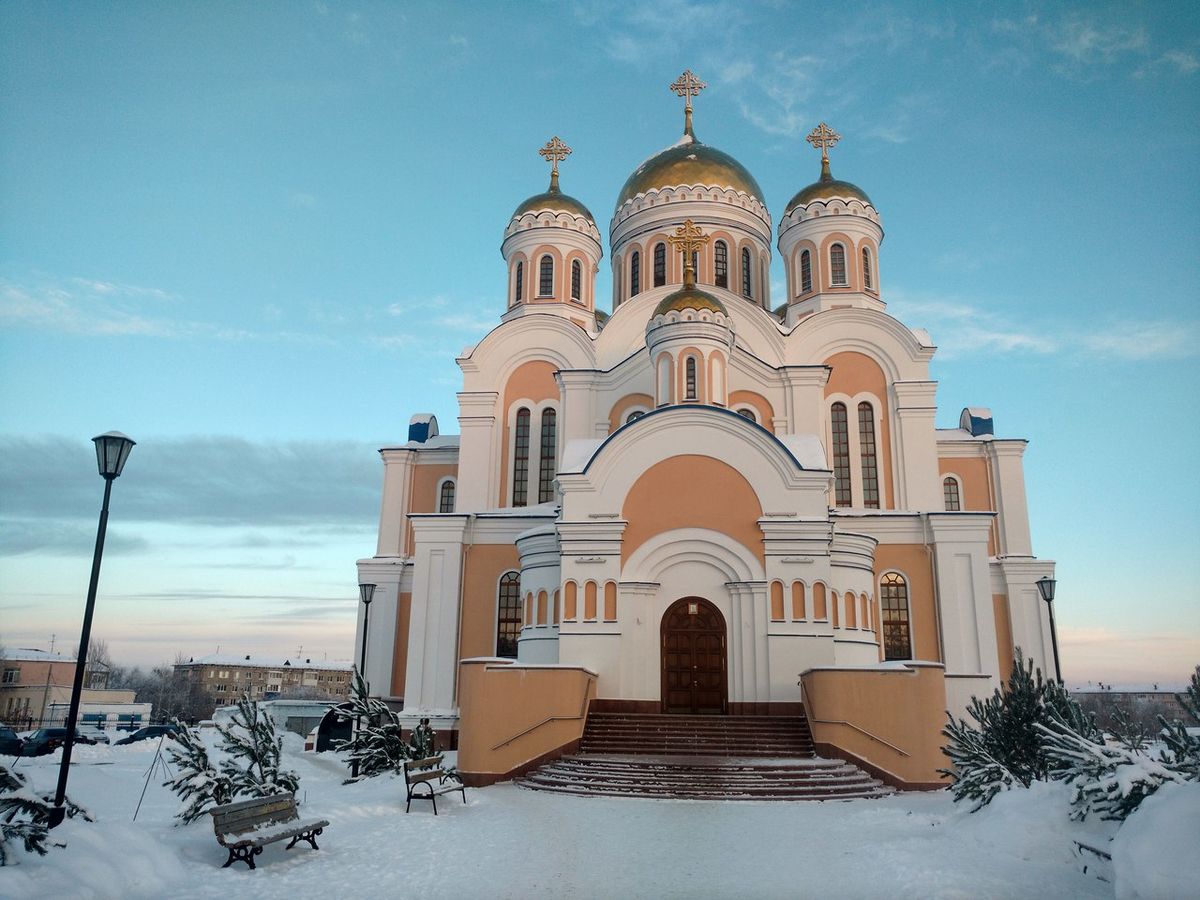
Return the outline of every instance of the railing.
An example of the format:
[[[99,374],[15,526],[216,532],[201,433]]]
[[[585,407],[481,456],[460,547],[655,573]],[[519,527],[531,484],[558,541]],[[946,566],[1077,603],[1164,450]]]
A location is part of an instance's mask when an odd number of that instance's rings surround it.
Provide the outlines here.
[[[851,722],[844,720],[829,720],[813,718],[809,718],[809,723],[814,723],[846,726],[883,745],[905,757],[911,757],[911,754],[873,733]]]
[[[554,721],[584,719],[586,715],[588,702],[588,692],[585,685],[580,712],[576,715],[561,715],[549,716],[493,746],[490,750],[495,751],[528,734]]]

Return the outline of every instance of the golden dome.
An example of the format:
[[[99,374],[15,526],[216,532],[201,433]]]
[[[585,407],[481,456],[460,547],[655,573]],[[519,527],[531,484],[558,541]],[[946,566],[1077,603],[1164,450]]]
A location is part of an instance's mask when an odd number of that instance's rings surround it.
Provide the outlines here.
[[[617,209],[630,199],[654,189],[682,185],[700,185],[732,189],[750,194],[761,202],[762,191],[755,179],[743,166],[726,153],[703,144],[689,132],[681,141],[646,160],[628,178],[621,191],[616,205]]]
[[[673,311],[694,310],[706,310],[728,316],[728,311],[722,302],[714,296],[693,286],[686,286],[662,298],[656,307],[651,318]]]
[[[819,199],[856,199],[868,205],[873,205],[867,195],[858,187],[851,183],[834,179],[830,171],[828,160],[823,160],[820,179],[809,185],[796,194],[788,204],[784,212],[785,217],[797,207]]]
[[[549,190],[532,196],[519,205],[513,214],[512,218],[517,218],[526,213],[544,210],[550,210],[556,212],[566,212],[573,215],[581,215],[594,224],[594,218],[588,209],[578,200],[560,191],[557,185],[557,179],[554,179]]]

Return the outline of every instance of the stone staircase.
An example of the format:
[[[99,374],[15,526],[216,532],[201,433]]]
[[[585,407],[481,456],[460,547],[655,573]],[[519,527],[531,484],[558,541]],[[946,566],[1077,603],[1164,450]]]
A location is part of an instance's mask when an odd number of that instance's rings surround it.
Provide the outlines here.
[[[517,784],[530,789],[582,795],[655,797],[677,799],[817,800],[874,798],[894,791],[848,763],[815,757],[807,720],[802,716],[696,716],[602,713],[590,713],[579,752],[547,764],[516,780]]]

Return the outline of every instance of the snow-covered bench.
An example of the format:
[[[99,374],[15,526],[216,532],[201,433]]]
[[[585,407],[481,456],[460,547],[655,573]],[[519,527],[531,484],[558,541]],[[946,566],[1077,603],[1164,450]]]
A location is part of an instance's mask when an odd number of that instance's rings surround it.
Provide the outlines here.
[[[413,799],[428,799],[432,802],[435,815],[437,815],[436,796],[458,790],[466,804],[465,786],[456,774],[446,772],[441,766],[443,757],[439,755],[419,760],[407,761],[402,765],[407,786],[406,814],[409,810]],[[422,787],[426,788],[422,793],[416,793]]]
[[[316,819],[303,821],[299,818],[294,793],[284,793],[271,796],[241,801],[209,809],[218,843],[229,850],[229,857],[222,867],[228,867],[235,861],[245,861],[251,870],[256,868],[253,856],[261,854],[264,845],[289,838],[292,840],[285,849],[290,849],[300,840],[307,841],[315,849],[319,849],[315,839],[330,822]]]

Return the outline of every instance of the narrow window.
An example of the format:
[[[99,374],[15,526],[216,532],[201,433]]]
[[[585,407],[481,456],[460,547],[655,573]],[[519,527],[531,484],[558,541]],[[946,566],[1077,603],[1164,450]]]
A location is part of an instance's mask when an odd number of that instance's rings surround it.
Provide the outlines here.
[[[685,399],[689,400],[693,400],[697,399],[697,388],[696,361],[695,357],[689,356],[686,360],[685,368],[686,388]]]
[[[698,261],[698,253],[694,250],[691,255],[691,268],[694,276],[698,278],[699,274]]]
[[[548,297],[553,295],[553,288],[554,266],[552,257],[549,255],[545,255],[540,259],[539,270],[539,297]]]
[[[835,506],[840,507],[848,507],[852,505],[847,410],[843,403],[837,402],[831,408],[832,441],[835,481]]]
[[[653,268],[653,282],[655,287],[666,285],[666,255],[665,244],[659,243],[654,247]]]
[[[741,256],[742,278],[742,293],[744,297],[751,298],[752,294],[751,285],[751,255],[748,248],[743,248]]]
[[[521,303],[523,290],[523,261],[518,261],[516,266],[513,304]]]
[[[522,408],[517,411],[514,445],[513,480],[513,506],[527,506],[529,452],[530,426],[530,411],[526,408]]]
[[[812,279],[811,256],[810,251],[806,249],[801,253],[800,262],[801,286],[801,293],[806,293],[812,291]]]
[[[439,499],[439,512],[444,513],[450,513],[454,512],[455,500],[455,482],[448,479],[442,483]]]
[[[743,407],[737,410],[737,414],[747,419],[752,422],[757,422],[755,414],[751,409]]]
[[[882,616],[882,633],[886,660],[900,660],[912,658],[911,645],[908,596],[906,583],[902,577],[895,573],[887,573],[881,578],[880,593]]]
[[[830,254],[832,284],[836,286],[843,286],[847,285],[846,264],[844,247],[840,244],[835,244],[831,247]]]
[[[714,282],[717,287],[728,288],[728,249],[727,244],[723,241],[717,241],[714,246]]]
[[[859,425],[859,438],[862,468],[863,506],[867,508],[879,508],[878,468],[877,463],[874,416],[871,403],[863,402],[858,405]]]
[[[961,507],[959,485],[956,479],[952,477],[946,477],[943,482],[944,492],[944,505],[946,511],[960,511]]]
[[[522,624],[522,606],[520,594],[520,580],[518,572],[507,572],[501,579],[499,584],[496,647],[496,655],[500,657],[517,658],[517,642]]]
[[[630,261],[630,277],[629,296],[632,297],[637,295],[640,291],[640,252],[634,251],[631,256]]]
[[[554,496],[554,480],[556,472],[556,411],[552,409],[547,409],[542,412],[541,428],[538,503],[550,502]]]
[[[870,249],[864,247],[862,250],[862,263],[864,287],[867,290],[873,290],[873,284]]]
[[[581,290],[582,274],[581,265],[578,260],[573,260],[571,268],[571,299],[577,302],[581,302]]]

